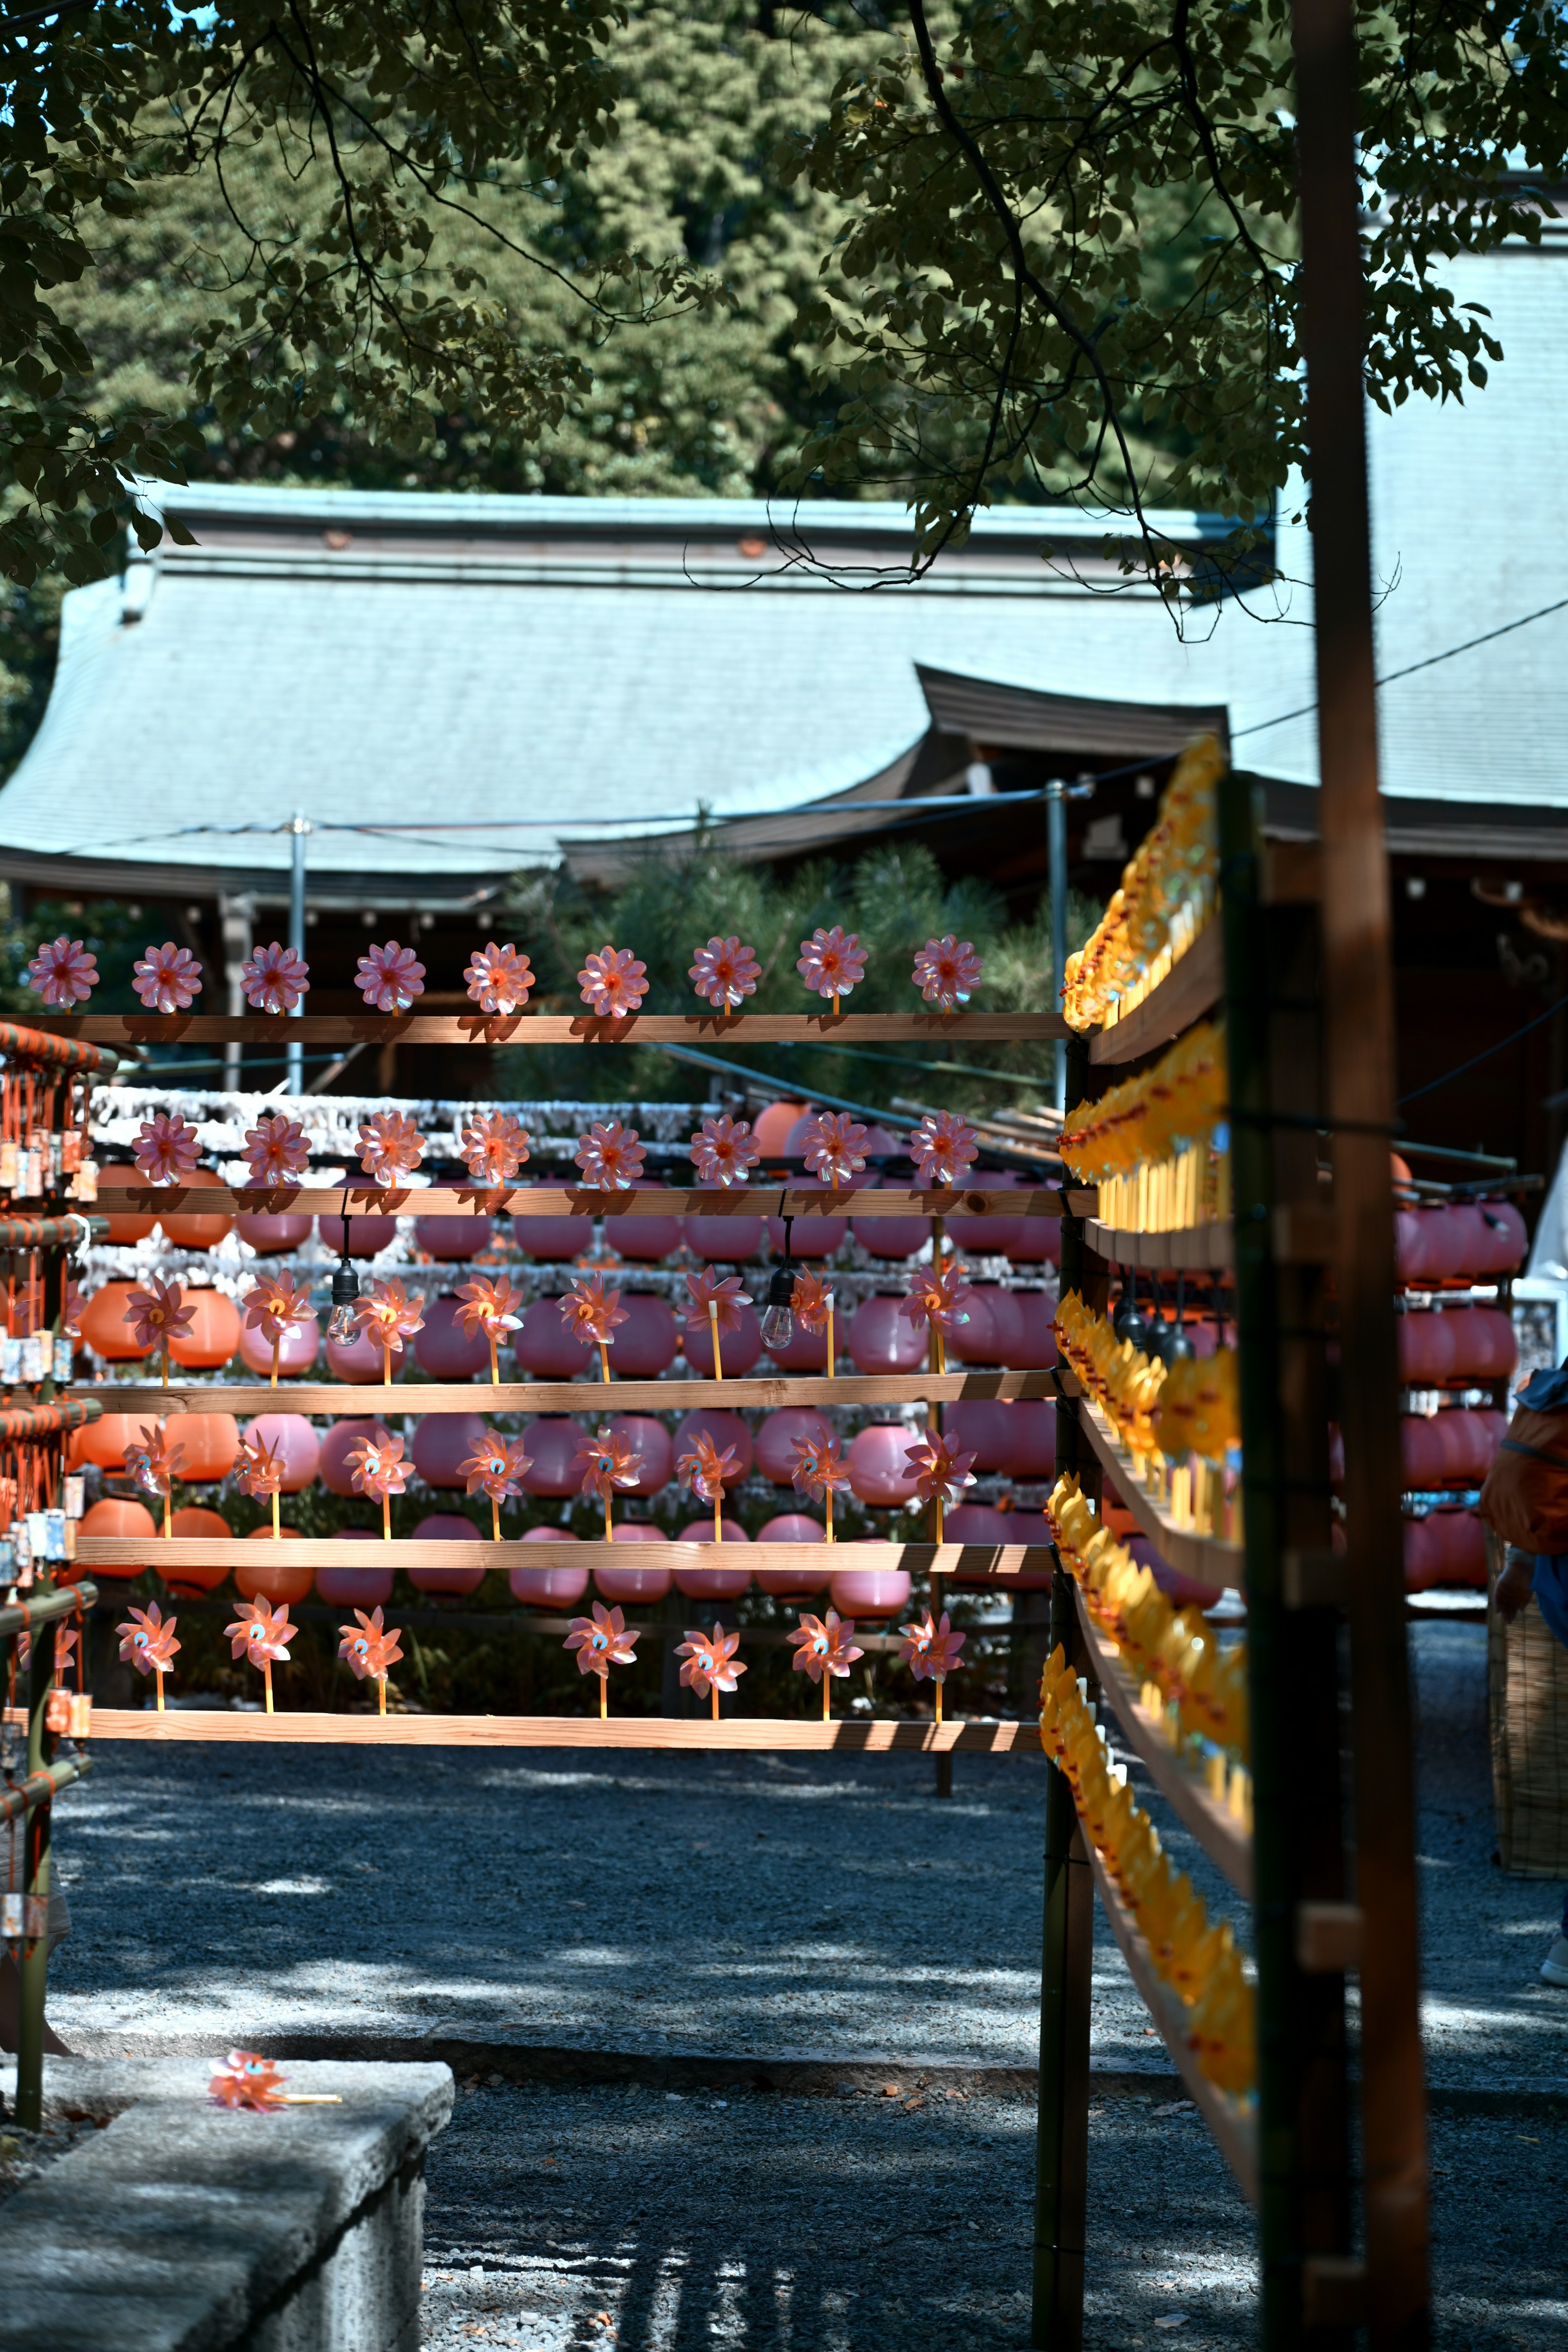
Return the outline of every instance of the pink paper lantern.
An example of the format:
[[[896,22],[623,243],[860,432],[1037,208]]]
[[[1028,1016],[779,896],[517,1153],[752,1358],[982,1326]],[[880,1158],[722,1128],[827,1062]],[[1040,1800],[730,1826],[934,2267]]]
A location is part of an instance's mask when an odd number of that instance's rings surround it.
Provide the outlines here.
[[[795,1260],[816,1264],[834,1255],[841,1245],[848,1228],[848,1220],[843,1217],[806,1213],[793,1218],[790,1243],[791,1254]],[[786,1233],[784,1219],[771,1215],[766,1223],[773,1249],[782,1256],[785,1247]],[[824,1190],[819,1178],[804,1174],[791,1179],[791,1189],[808,1192]]]
[[[728,1378],[741,1378],[750,1370],[763,1352],[759,1318],[750,1304],[740,1307],[740,1328],[721,1333],[720,1349],[724,1374]],[[714,1377],[712,1332],[706,1321],[701,1327],[684,1330],[683,1344],[688,1364],[695,1376]]]
[[[931,1236],[931,1220],[919,1216],[899,1217],[866,1215],[855,1217],[851,1222],[854,1237],[869,1255],[881,1260],[906,1260],[913,1256]],[[914,1183],[912,1169],[906,1177],[887,1179],[890,1189],[902,1189]]]
[[[1056,1469],[1056,1413],[1054,1405],[1044,1400],[1019,1400],[1008,1405],[1013,1435],[1008,1457],[1004,1466],[1014,1479],[1054,1479]]]
[[[486,1570],[482,1562],[471,1567],[411,1567],[407,1572],[411,1583],[420,1591],[459,1597],[471,1596],[482,1583]],[[414,1531],[415,1541],[483,1541],[479,1528],[462,1515],[437,1513],[420,1520]]]
[[[615,1328],[610,1349],[612,1370],[622,1378],[656,1379],[675,1361],[681,1349],[681,1327],[668,1302],[647,1293],[625,1292],[619,1303],[628,1320]]]
[[[554,1381],[568,1381],[592,1367],[598,1369],[597,1349],[572,1336],[563,1318],[559,1298],[539,1297],[525,1310],[520,1329],[512,1335],[512,1351],[520,1366],[536,1377]]]
[[[525,1448],[532,1465],[522,1479],[525,1491],[536,1496],[563,1497],[579,1494],[583,1470],[574,1467],[583,1433],[579,1424],[567,1417],[542,1416],[531,1422],[524,1432]]]
[[[611,1540],[619,1543],[642,1543],[647,1542],[666,1543],[668,1539],[663,1530],[650,1522],[626,1520],[613,1524]]]
[[[348,1219],[348,1255],[356,1259],[370,1258],[392,1244],[396,1237],[396,1217],[362,1213],[357,1204],[351,1208]],[[330,1214],[317,1218],[319,1238],[336,1256],[343,1254],[344,1219]],[[327,1186],[339,1188],[350,1182],[357,1192],[366,1184],[363,1172],[356,1168],[352,1177],[329,1178]]]
[[[337,1380],[357,1385],[382,1385],[384,1380],[384,1362],[382,1349],[367,1331],[358,1331],[352,1341],[342,1342],[329,1337],[326,1343],[327,1368]],[[393,1378],[396,1378],[403,1359],[395,1353],[392,1358]]]
[[[1510,1316],[1503,1309],[1488,1307],[1468,1307],[1453,1312],[1443,1318],[1452,1328],[1454,1342],[1453,1375],[1478,1380],[1502,1379],[1511,1372],[1517,1360],[1517,1344]]]
[[[1431,1518],[1405,1520],[1404,1524],[1404,1566],[1405,1588],[1408,1592],[1428,1589],[1437,1581],[1442,1546]]]
[[[315,1221],[310,1215],[295,1213],[244,1213],[236,1216],[235,1230],[240,1239],[263,1255],[293,1254],[310,1235]]]
[[[357,1608],[368,1612],[391,1601],[394,1580],[393,1567],[357,1562],[353,1565],[319,1567],[314,1573],[317,1596],[328,1604],[347,1609]],[[381,1540],[370,1529],[341,1530],[340,1539]]]
[[[905,1457],[916,1442],[915,1434],[900,1423],[873,1423],[861,1430],[853,1440],[847,1459],[852,1493],[862,1502],[878,1505],[893,1505],[908,1502],[913,1495],[914,1475]]]
[[[756,1539],[758,1543],[801,1544],[826,1545],[826,1533],[823,1522],[803,1512],[794,1511],[782,1514],[764,1523]],[[763,1590],[774,1589],[764,1585]]]
[[[488,1214],[449,1216],[435,1215],[418,1217],[416,1222],[415,1239],[418,1249],[438,1262],[468,1262],[490,1247],[494,1223]]]
[[[577,1605],[584,1597],[588,1583],[587,1568],[541,1565],[511,1567],[508,1572],[509,1586],[514,1599],[522,1603],[558,1610]],[[531,1530],[524,1539],[563,1540],[550,1530]]]
[[[592,1216],[574,1215],[542,1217],[514,1213],[511,1222],[513,1237],[521,1255],[534,1263],[570,1263],[592,1248],[594,1234]],[[575,1183],[576,1171],[568,1171]]]
[[[824,1555],[820,1566],[788,1568],[758,1568],[753,1574],[760,1590],[778,1599],[806,1600],[827,1591],[831,1570],[831,1559],[822,1523],[803,1513],[793,1512],[781,1515],[764,1524],[757,1539],[758,1543],[820,1546]]]
[[[843,1617],[864,1619],[889,1619],[902,1612],[910,1605],[910,1578],[908,1571],[897,1569],[857,1569],[835,1571],[830,1577],[829,1592],[833,1606]]]
[[[1439,1486],[1447,1474],[1447,1451],[1435,1420],[1420,1415],[1403,1416],[1401,1425],[1401,1478],[1405,1489],[1418,1491]]]
[[[640,1473],[636,1485],[617,1491],[646,1497],[658,1494],[674,1474],[675,1449],[669,1433],[663,1423],[650,1415],[614,1414],[609,1423],[612,1432],[626,1438],[640,1459]]]
[[[760,1247],[763,1223],[762,1215],[689,1215],[684,1221],[685,1240],[695,1255],[711,1263],[743,1264],[756,1255]]]
[[[347,1460],[349,1454],[372,1439],[384,1443],[389,1434],[384,1423],[367,1418],[335,1421],[321,1435],[320,1444],[319,1475],[330,1492],[343,1498],[354,1496],[352,1466]]]
[[[681,1594],[688,1599],[714,1601],[737,1599],[748,1590],[752,1573],[749,1566],[707,1568],[680,1564],[674,1569],[674,1583]],[[679,1540],[687,1544],[713,1546],[713,1527],[711,1518],[693,1521],[682,1529]],[[722,1545],[750,1545],[750,1538],[739,1524],[727,1518],[721,1520]]]
[[[995,1284],[974,1284],[964,1305],[969,1319],[948,1336],[947,1349],[949,1356],[966,1365],[1016,1367],[1023,1348],[1023,1327],[1016,1294]]]
[[[942,1412],[942,1433],[961,1449],[973,1453],[975,1472],[999,1471],[1008,1469],[1015,1439],[1012,1405],[1001,1400],[965,1400],[947,1404]]]
[[[1418,1248],[1424,1279],[1436,1282],[1458,1276],[1466,1255],[1467,1234],[1462,1211],[1444,1206],[1417,1209],[1412,1213],[1421,1229]]]
[[[310,1421],[300,1415],[289,1413],[264,1413],[250,1423],[245,1433],[247,1438],[281,1451],[285,1467],[280,1491],[286,1494],[299,1493],[316,1478],[321,1464],[321,1445]]]
[[[765,1475],[776,1486],[792,1485],[796,1442],[825,1443],[831,1434],[831,1427],[823,1415],[812,1407],[787,1407],[770,1412],[760,1424],[756,1440],[756,1462]]]
[[[679,1247],[682,1236],[682,1220],[675,1214],[633,1214],[618,1213],[615,1207],[615,1194],[605,1195],[605,1239],[626,1261],[652,1264],[670,1255]],[[639,1186],[638,1190],[663,1190],[668,1188]]]
[[[579,1540],[578,1537],[569,1529],[541,1524],[529,1528],[524,1533],[521,1539],[524,1543],[575,1542]]]
[[[1010,1295],[1018,1318],[1018,1338],[1015,1353],[1009,1359],[1012,1369],[1043,1370],[1054,1368],[1058,1357],[1053,1328],[1054,1310],[1050,1298],[1041,1291],[1016,1291]]]
[[[430,1299],[425,1307],[425,1321],[412,1341],[415,1360],[432,1380],[441,1381],[468,1381],[489,1369],[489,1345],[481,1331],[468,1335],[458,1318],[462,1302],[454,1294],[443,1293]]]
[[[1485,1533],[1482,1522],[1475,1512],[1442,1510],[1433,1514],[1427,1524],[1430,1533],[1434,1583],[1445,1586],[1486,1590],[1487,1579]]]
[[[713,1542],[713,1523],[710,1516],[689,1522],[679,1533],[677,1541],[698,1544]],[[750,1544],[752,1539],[739,1523],[723,1517],[721,1521],[722,1542]],[[733,1573],[733,1571],[704,1571],[700,1573]]]
[[[283,1335],[279,1347],[278,1369],[280,1376],[299,1377],[314,1366],[321,1346],[321,1328],[318,1318],[312,1314],[305,1322],[290,1326]],[[238,1351],[241,1361],[253,1372],[269,1379],[272,1367],[272,1342],[258,1328],[247,1324],[242,1326]]]
[[[463,1490],[468,1483],[458,1465],[485,1444],[490,1433],[479,1413],[426,1414],[416,1423],[411,1454],[416,1473],[426,1485],[438,1489]]]
[[[929,1336],[901,1313],[901,1295],[875,1294],[862,1301],[850,1318],[847,1349],[858,1370],[868,1376],[912,1372],[925,1366]]]
[[[1514,1271],[1523,1262],[1529,1244],[1527,1226],[1518,1207],[1510,1202],[1490,1201],[1470,1205],[1464,1213],[1468,1221],[1474,1218],[1474,1227],[1467,1221],[1467,1236],[1478,1227],[1474,1249],[1468,1246],[1462,1270],[1482,1277]]]
[[[678,1425],[674,1441],[675,1458],[691,1449],[698,1434],[705,1434],[721,1454],[732,1446],[736,1451],[738,1466],[725,1483],[731,1486],[749,1475],[753,1464],[753,1444],[750,1427],[738,1412],[714,1406],[702,1408],[685,1414]]]
[[[1010,1533],[1011,1515],[1003,1513],[993,1506],[965,1503],[944,1512],[943,1540],[963,1544],[997,1545],[1015,1539]]]
[[[1426,1271],[1426,1230],[1420,1218],[1414,1210],[1401,1209],[1394,1213],[1395,1271],[1397,1281],[1415,1285]]]
[[[663,1600],[671,1589],[672,1573],[668,1566],[604,1565],[596,1561],[593,1569],[594,1584],[602,1600],[611,1603],[642,1603]]]
[[[1455,1327],[1459,1316],[1428,1311],[1404,1314],[1396,1319],[1397,1360],[1400,1381],[1415,1385],[1444,1381],[1452,1375],[1455,1368]]]
[[[810,1333],[797,1320],[790,1339],[781,1346],[769,1346],[767,1352],[772,1363],[779,1369],[795,1371],[823,1373],[826,1370],[826,1330]],[[836,1318],[836,1344],[841,1350],[843,1343],[843,1320]]]
[[[1061,1223],[1059,1217],[1026,1216],[1022,1219],[1022,1238],[1008,1250],[1009,1261],[1015,1265],[1060,1265]]]
[[[946,1229],[956,1251],[966,1259],[988,1256],[1016,1257],[1026,1242],[1029,1221],[1021,1216],[998,1218],[955,1215],[946,1219]],[[1016,1188],[1023,1181],[1015,1171],[973,1169],[964,1185],[955,1189],[961,1192],[972,1190],[1000,1192]]]

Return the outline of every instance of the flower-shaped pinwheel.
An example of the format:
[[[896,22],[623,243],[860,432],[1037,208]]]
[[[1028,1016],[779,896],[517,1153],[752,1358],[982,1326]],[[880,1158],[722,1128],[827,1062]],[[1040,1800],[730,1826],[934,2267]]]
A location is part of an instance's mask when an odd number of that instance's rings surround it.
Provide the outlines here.
[[[201,965],[186,948],[167,941],[162,948],[150,947],[133,964],[132,986],[145,1007],[164,1015],[187,1009],[202,988]]]
[[[576,1653],[580,1675],[595,1674],[601,1678],[600,1714],[606,1712],[606,1692],[609,1665],[636,1663],[635,1644],[639,1633],[626,1631],[622,1612],[618,1606],[606,1611],[601,1602],[594,1602],[592,1618],[574,1618],[563,1646]]]
[[[825,1621],[803,1612],[797,1629],[787,1637],[795,1648],[791,1666],[822,1685],[824,1720],[828,1719],[830,1678],[847,1678],[852,1662],[865,1654],[854,1642],[854,1620],[840,1621],[836,1612],[829,1608]]]
[[[752,948],[733,936],[710,938],[706,947],[696,951],[695,961],[689,972],[697,994],[719,1012],[736,1008],[754,991],[762,968]]]
[[[282,1114],[262,1117],[256,1126],[247,1130],[244,1140],[249,1180],[253,1186],[268,1189],[286,1182],[306,1171],[309,1160],[309,1147],[300,1123]]]
[[[737,1448],[729,1445],[721,1454],[707,1433],[700,1430],[693,1437],[690,1447],[678,1456],[676,1465],[678,1478],[703,1500],[716,1504],[722,1501],[727,1482],[739,1476],[742,1468]]]
[[[483,1492],[496,1504],[521,1493],[526,1472],[532,1466],[522,1438],[507,1440],[491,1434],[476,1446],[475,1452],[458,1465],[458,1473],[465,1477],[468,1495]]]
[[[725,1187],[749,1181],[749,1170],[760,1162],[761,1152],[752,1139],[751,1124],[722,1115],[718,1118],[704,1118],[699,1131],[691,1137],[689,1153],[700,1184],[708,1186],[717,1183]]]
[[[832,1318],[835,1297],[831,1286],[807,1268],[800,1267],[795,1272],[792,1308],[796,1324],[812,1333],[824,1329]]]
[[[271,1667],[274,1662],[289,1662],[289,1653],[286,1645],[297,1631],[289,1619],[286,1602],[274,1611],[263,1598],[247,1602],[243,1612],[224,1630],[231,1641],[231,1654],[236,1660],[242,1655],[263,1673],[266,1710],[272,1713]]]
[[[387,1381],[391,1379],[390,1356],[404,1351],[405,1341],[424,1327],[423,1299],[408,1295],[400,1277],[389,1277],[374,1281],[354,1304],[354,1318],[357,1327],[369,1334],[383,1351]]]
[[[369,1614],[355,1609],[356,1625],[341,1625],[338,1654],[348,1665],[357,1679],[374,1678],[380,1685],[380,1711],[385,1712],[385,1681],[390,1668],[403,1659],[397,1630],[384,1628],[382,1609],[379,1605]]]
[[[133,1343],[139,1349],[162,1349],[166,1356],[171,1339],[186,1335],[195,1315],[195,1306],[183,1304],[183,1292],[178,1283],[165,1283],[154,1276],[148,1276],[146,1288],[135,1288],[130,1293],[122,1320],[131,1326]]]
[[[418,1165],[426,1148],[413,1118],[394,1112],[376,1112],[360,1126],[359,1137],[361,1167],[373,1181],[383,1186],[391,1186]]]
[[[253,1009],[276,1016],[291,1013],[309,991],[310,964],[293,950],[274,941],[265,948],[258,948],[242,967],[242,983],[247,1002]]]
[[[402,948],[395,939],[384,946],[373,944],[357,961],[355,983],[369,1006],[383,1013],[403,1013],[424,992],[425,968],[411,949]]]
[[[481,950],[475,950],[463,975],[469,997],[488,1014],[511,1014],[526,1003],[535,979],[528,954],[516,950],[511,942],[500,947],[492,941]]]
[[[920,1501],[935,1504],[939,1509],[956,1504],[965,1487],[975,1484],[972,1469],[975,1456],[973,1451],[959,1451],[954,1444],[941,1433],[931,1434],[905,1452],[905,1459],[914,1475],[914,1491]]]
[[[868,1138],[868,1129],[847,1114],[821,1113],[808,1122],[804,1134],[805,1168],[833,1190],[850,1185],[855,1175],[865,1170],[866,1161],[860,1149]]]
[[[501,1332],[521,1328],[521,1317],[518,1311],[523,1304],[523,1292],[515,1288],[505,1276],[493,1279],[478,1276],[458,1287],[458,1318],[469,1338],[482,1333],[489,1344],[492,1381],[499,1382],[498,1347]]]
[[[728,1633],[716,1622],[710,1635],[689,1629],[675,1654],[686,1660],[679,1672],[679,1681],[700,1695],[711,1694],[713,1720],[719,1720],[718,1695],[721,1691],[733,1693],[738,1685],[738,1676],[749,1669],[734,1656],[740,1645],[740,1633]]]
[[[309,1320],[313,1313],[308,1284],[296,1285],[292,1276],[284,1271],[258,1277],[246,1297],[246,1324],[277,1347],[289,1331]]]
[[[601,953],[587,955],[584,969],[577,974],[583,1001],[600,1017],[616,1018],[636,1012],[647,992],[646,965],[628,951],[606,944]]]
[[[638,1482],[643,1456],[633,1450],[630,1439],[603,1424],[595,1433],[581,1435],[572,1468],[580,1477],[580,1491],[585,1495],[597,1492],[605,1502],[607,1514],[614,1489],[634,1487]]]
[[[828,930],[818,926],[808,941],[803,940],[797,967],[807,991],[832,1000],[837,1013],[839,997],[849,992],[864,976],[867,955],[858,946],[857,934],[846,934],[837,924]]]
[[[269,1446],[266,1439],[251,1433],[241,1439],[235,1473],[237,1483],[246,1494],[255,1498],[279,1496],[288,1465],[282,1442]]]
[[[530,1138],[519,1119],[510,1113],[496,1111],[472,1118],[461,1133],[461,1152],[470,1176],[478,1182],[492,1186],[509,1182],[530,1156]]]
[[[967,1635],[962,1631],[954,1632],[945,1610],[937,1623],[929,1609],[914,1622],[901,1626],[900,1663],[910,1666],[917,1682],[930,1678],[939,1682],[956,1667]]]
[[[279,2074],[274,2061],[255,2053],[232,2049],[226,2063],[214,2062],[215,2070],[209,2084],[209,2097],[226,2108],[271,2111],[288,2103],[288,2095],[281,2087],[286,2078]]]
[[[65,1675],[79,1643],[79,1633],[77,1629],[57,1624],[54,1636],[54,1657],[53,1675],[54,1684],[57,1688],[63,1687]],[[171,1632],[175,1621],[170,1620]],[[30,1664],[30,1654],[26,1663]]]
[[[196,1129],[179,1116],[159,1112],[142,1123],[132,1154],[138,1170],[153,1183],[174,1183],[196,1166],[201,1152]]]
[[[983,965],[969,941],[958,942],[952,934],[929,940],[915,956],[912,979],[924,999],[946,1013],[967,1002],[981,980]]]
[[[605,1124],[593,1123],[588,1135],[581,1139],[574,1157],[582,1172],[585,1188],[621,1191],[633,1188],[644,1174],[644,1152],[636,1131],[613,1121]]]
[[[922,1185],[954,1185],[977,1158],[976,1131],[960,1117],[945,1112],[925,1115],[909,1139],[909,1150]]]
[[[963,1302],[973,1296],[963,1266],[954,1262],[939,1273],[930,1266],[918,1266],[910,1277],[909,1294],[899,1311],[918,1328],[927,1325],[945,1334],[971,1319]]]
[[[115,1628],[121,1637],[119,1654],[121,1659],[130,1663],[139,1673],[162,1675],[171,1668],[174,1655],[183,1646],[174,1636],[178,1619],[173,1617],[163,1622],[158,1603],[153,1601],[145,1611],[131,1605],[128,1619]]]
[[[354,1492],[386,1500],[392,1495],[404,1493],[411,1465],[404,1460],[404,1440],[382,1431],[364,1440],[346,1455]]]
[[[850,1486],[850,1475],[839,1454],[839,1442],[836,1434],[825,1433],[819,1436],[798,1436],[792,1441],[792,1482],[796,1491],[819,1501]]]
[[[184,1458],[184,1446],[169,1442],[164,1425],[141,1426],[136,1439],[125,1446],[123,1455],[125,1471],[145,1492],[170,1496],[174,1476]]]
[[[610,1378],[606,1348],[613,1343],[615,1328],[629,1319],[628,1312],[619,1307],[619,1290],[604,1291],[601,1276],[578,1276],[569,1292],[559,1302],[560,1313],[568,1335],[580,1341],[599,1346],[605,1381]]]
[[[100,978],[94,954],[84,950],[83,943],[62,935],[41,946],[27,966],[27,985],[40,994],[49,1009],[68,1011],[89,997]]]
[[[716,1328],[721,1334],[742,1328],[742,1307],[751,1303],[750,1296],[742,1291],[739,1276],[719,1276],[706,1266],[695,1274],[688,1274],[686,1281],[693,1304],[686,1318],[686,1328]]]

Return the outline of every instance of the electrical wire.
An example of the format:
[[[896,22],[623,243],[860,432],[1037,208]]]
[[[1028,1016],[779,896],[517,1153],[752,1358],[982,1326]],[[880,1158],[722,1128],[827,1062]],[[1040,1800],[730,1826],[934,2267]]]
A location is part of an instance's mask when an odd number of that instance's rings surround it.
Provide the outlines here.
[[[1568,995],[1559,999],[1539,1016],[1476,1055],[1419,1088],[1398,1098],[1397,1108],[1403,1108],[1405,1105],[1438,1089],[1521,1040],[1568,1005]]]

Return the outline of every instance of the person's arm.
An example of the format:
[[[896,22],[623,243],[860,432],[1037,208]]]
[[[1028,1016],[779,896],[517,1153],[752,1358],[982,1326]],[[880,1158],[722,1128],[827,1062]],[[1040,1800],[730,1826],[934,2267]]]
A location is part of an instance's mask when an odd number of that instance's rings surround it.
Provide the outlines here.
[[[1493,1590],[1493,1601],[1504,1622],[1510,1623],[1531,1597],[1534,1580],[1534,1559],[1532,1555],[1510,1546],[1504,1569]]]

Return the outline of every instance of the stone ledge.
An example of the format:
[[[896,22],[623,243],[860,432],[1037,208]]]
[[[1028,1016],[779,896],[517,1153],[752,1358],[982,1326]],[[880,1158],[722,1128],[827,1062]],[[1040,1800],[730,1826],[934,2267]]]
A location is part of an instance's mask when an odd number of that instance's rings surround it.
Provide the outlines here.
[[[426,2147],[452,2112],[455,2087],[447,2066],[316,2061],[289,2065],[290,2089],[342,2094],[342,2106],[229,2113],[206,2104],[211,2057],[46,2062],[45,2112],[105,2120],[105,2129],[0,2207],[0,2352],[398,2352],[416,2346]],[[15,2071],[0,2076],[9,2099]]]

